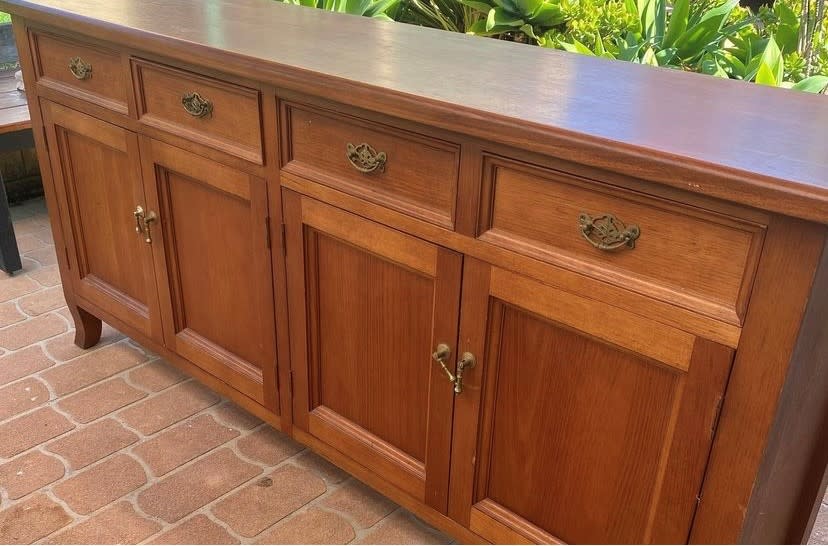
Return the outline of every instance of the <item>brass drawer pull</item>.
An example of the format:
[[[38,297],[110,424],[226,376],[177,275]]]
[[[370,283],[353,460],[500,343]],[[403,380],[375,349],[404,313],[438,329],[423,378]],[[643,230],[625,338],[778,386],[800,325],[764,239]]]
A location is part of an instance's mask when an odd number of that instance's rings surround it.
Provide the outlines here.
[[[191,115],[198,118],[206,117],[211,115],[213,110],[213,105],[211,101],[202,97],[199,93],[195,92],[185,94],[182,98],[182,103],[185,110]]]
[[[356,146],[351,143],[347,143],[346,147],[347,157],[352,166],[359,171],[365,173],[371,173],[375,171],[384,172],[387,159],[387,154],[384,152],[377,152],[373,147],[366,143],[362,143]]]
[[[75,56],[69,60],[68,67],[75,78],[79,80],[85,80],[92,77],[92,65],[84,61],[79,57]]]
[[[635,248],[635,242],[640,236],[640,229],[637,225],[631,224],[626,226],[612,214],[604,214],[594,218],[586,213],[580,213],[579,218],[580,230],[584,238],[597,249],[608,251],[616,250],[625,246],[629,248]]]

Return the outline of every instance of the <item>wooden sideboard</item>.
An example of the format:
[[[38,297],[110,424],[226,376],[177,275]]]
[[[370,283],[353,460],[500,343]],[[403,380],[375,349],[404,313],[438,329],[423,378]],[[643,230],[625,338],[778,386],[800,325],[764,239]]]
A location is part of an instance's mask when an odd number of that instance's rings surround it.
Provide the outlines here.
[[[92,347],[106,321],[459,540],[470,542],[800,542],[807,537],[824,488],[828,453],[828,102],[825,98],[301,8],[263,0],[180,0],[155,9],[137,0],[0,0],[0,8],[13,14],[65,294],[77,327],[77,345]]]

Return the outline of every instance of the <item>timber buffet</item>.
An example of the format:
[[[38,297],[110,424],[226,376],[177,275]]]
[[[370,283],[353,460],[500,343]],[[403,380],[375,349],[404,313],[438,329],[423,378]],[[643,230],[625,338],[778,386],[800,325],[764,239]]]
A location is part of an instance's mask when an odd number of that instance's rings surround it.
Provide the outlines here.
[[[0,7],[13,15],[64,289],[82,348],[97,344],[103,319],[459,540],[473,542],[799,542],[806,538],[823,490],[828,452],[828,251],[828,99],[821,97],[291,6],[266,0],[1,0]]]

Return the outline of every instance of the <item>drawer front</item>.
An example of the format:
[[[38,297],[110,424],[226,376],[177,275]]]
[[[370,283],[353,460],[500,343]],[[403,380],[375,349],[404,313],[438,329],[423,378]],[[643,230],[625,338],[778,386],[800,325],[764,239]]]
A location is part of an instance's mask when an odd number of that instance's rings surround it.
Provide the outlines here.
[[[733,324],[740,324],[755,271],[764,235],[764,226],[747,220],[731,217],[559,172],[488,155],[484,160],[483,193],[478,231],[480,239],[580,272]]]
[[[100,105],[123,114],[128,113],[129,74],[120,53],[100,47],[45,33],[32,32],[31,39],[35,62],[36,74],[39,83],[57,90]]]
[[[282,109],[287,143],[283,166],[284,170],[444,227],[453,229],[455,200],[459,165],[459,146],[444,141],[425,137],[405,130],[336,113],[293,104],[284,104]]]
[[[141,60],[133,59],[139,121],[148,125],[214,148],[257,164],[263,164],[262,144],[260,92],[254,89]]]

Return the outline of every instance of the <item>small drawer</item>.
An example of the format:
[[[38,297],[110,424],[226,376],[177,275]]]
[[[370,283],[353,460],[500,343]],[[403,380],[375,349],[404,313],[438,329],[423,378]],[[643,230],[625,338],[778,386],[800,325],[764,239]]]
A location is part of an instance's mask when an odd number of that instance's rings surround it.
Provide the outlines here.
[[[761,250],[765,229],[748,210],[742,218],[710,211],[556,171],[498,157],[486,156],[478,231],[480,239],[629,289],[737,325],[741,322]]]
[[[142,123],[208,146],[257,164],[263,164],[261,119],[261,98],[258,90],[134,58],[132,64],[135,77],[138,117]]]
[[[342,114],[291,103],[283,103],[282,112],[287,144],[284,148],[287,156],[283,158],[283,170],[450,229],[454,227],[454,211],[459,165],[459,146],[398,128]]]
[[[128,114],[129,78],[128,70],[120,53],[105,48],[42,32],[32,32],[30,36],[35,62],[36,78],[40,84],[123,114]]]

